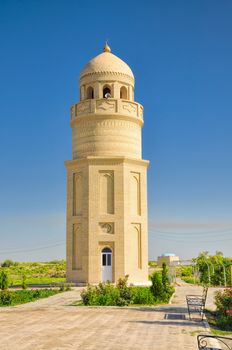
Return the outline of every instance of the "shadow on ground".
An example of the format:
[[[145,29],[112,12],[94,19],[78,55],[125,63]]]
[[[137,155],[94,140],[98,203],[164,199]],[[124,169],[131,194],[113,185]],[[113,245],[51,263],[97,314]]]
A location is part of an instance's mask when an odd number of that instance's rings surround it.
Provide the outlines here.
[[[169,321],[165,320],[161,321],[154,321],[142,320],[138,321],[138,320],[136,321],[128,321],[131,323],[138,323],[154,325],[171,326],[176,326],[187,327],[185,326],[192,327],[199,327],[199,322],[189,321]],[[202,327],[204,325],[202,321],[201,323]]]

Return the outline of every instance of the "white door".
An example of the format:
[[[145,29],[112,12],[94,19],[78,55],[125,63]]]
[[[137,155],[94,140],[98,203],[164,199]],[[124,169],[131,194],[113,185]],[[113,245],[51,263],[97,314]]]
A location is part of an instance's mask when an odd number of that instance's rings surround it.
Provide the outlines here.
[[[104,248],[102,251],[101,255],[101,259],[102,277],[102,282],[104,282],[108,281],[112,282],[112,252],[110,248]]]

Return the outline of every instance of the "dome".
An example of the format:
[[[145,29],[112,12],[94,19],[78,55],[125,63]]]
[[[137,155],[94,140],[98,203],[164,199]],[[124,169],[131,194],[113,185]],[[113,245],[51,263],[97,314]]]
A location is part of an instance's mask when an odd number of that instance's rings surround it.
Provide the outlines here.
[[[132,71],[128,65],[122,60],[115,55],[110,52],[110,50],[109,45],[105,46],[102,53],[95,57],[90,61],[88,62],[81,72],[80,77],[81,79],[85,76],[99,73],[103,73],[103,74],[107,73],[120,74],[128,76],[134,80],[134,76]]]
[[[172,257],[177,256],[173,253],[165,253],[161,255],[167,257]]]

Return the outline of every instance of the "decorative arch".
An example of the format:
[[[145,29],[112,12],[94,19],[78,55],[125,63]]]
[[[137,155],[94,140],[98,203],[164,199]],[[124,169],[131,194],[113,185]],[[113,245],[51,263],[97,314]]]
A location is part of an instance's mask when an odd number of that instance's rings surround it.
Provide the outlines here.
[[[82,240],[82,236],[81,238],[82,233],[81,224],[75,224],[73,225],[72,236],[72,269],[75,270],[82,269],[82,246],[81,244]]]
[[[120,99],[128,99],[128,92],[126,87],[124,86],[123,85],[120,89]]]
[[[103,98],[107,98],[106,95],[109,94],[110,94],[110,97],[112,97],[112,93],[111,88],[109,85],[104,85],[103,88]]]
[[[131,214],[134,215],[141,215],[141,202],[140,183],[140,175],[139,173],[131,172],[130,187],[130,195],[131,201],[130,205],[131,209]]]
[[[83,185],[82,180],[82,173],[74,173],[73,176],[73,215],[81,215],[82,213],[82,189]]]
[[[114,212],[114,178],[112,173],[108,172],[100,172],[100,209],[101,213],[108,214],[113,214]]]
[[[94,97],[94,91],[93,87],[89,86],[87,89],[86,95],[87,97],[87,99],[93,99]]]
[[[141,228],[141,224],[132,224],[132,230],[133,234],[131,238],[131,245],[133,246],[134,256],[134,263],[137,268],[142,269],[142,245]]]

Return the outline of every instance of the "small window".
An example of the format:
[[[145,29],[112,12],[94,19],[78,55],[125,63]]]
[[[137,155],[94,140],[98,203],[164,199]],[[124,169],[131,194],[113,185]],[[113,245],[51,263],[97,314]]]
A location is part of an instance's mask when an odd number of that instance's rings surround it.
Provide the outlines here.
[[[94,97],[94,91],[92,87],[90,85],[87,89],[87,99],[93,99]]]
[[[120,98],[123,99],[128,99],[127,92],[127,90],[125,86],[122,86],[120,90]]]
[[[111,254],[107,254],[107,266],[111,266]]]
[[[111,89],[109,87],[105,87],[103,90],[103,98],[110,98],[111,96]]]
[[[102,254],[102,266],[106,266],[106,260],[107,254]]]

